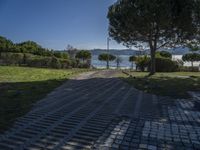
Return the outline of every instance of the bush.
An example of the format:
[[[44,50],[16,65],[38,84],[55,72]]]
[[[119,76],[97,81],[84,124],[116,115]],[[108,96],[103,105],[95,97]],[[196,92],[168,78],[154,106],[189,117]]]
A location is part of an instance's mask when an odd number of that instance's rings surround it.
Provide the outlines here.
[[[196,67],[194,67],[182,66],[180,67],[179,67],[178,71],[185,72],[199,72],[199,67],[194,66]]]
[[[29,61],[28,62],[28,66],[33,67],[43,67],[52,68],[59,69],[63,66],[62,65],[59,59],[55,57],[36,57],[34,58]]]
[[[173,72],[178,70],[178,63],[176,61],[172,61],[171,59],[161,57],[157,57],[159,58],[156,58],[156,71],[159,72]]]
[[[61,64],[59,59],[55,57],[52,57],[49,65],[51,68],[60,69],[61,68]]]
[[[32,59],[31,59],[27,62],[28,66],[33,67],[50,67],[51,59],[50,57],[36,57]]]
[[[78,66],[78,68],[90,68],[90,64],[86,63],[80,63]]]
[[[162,57],[171,59],[172,58],[172,54],[166,51],[157,51],[156,53],[156,57]]]
[[[24,55],[21,53],[16,53],[6,52],[4,53],[5,52],[1,53],[0,60],[1,58],[1,62],[2,64],[11,65],[19,65],[23,64],[23,59]]]
[[[139,69],[142,71],[145,71],[145,68],[148,68],[150,61],[150,57],[149,57],[145,55],[146,56],[140,56],[136,58],[135,62],[136,66],[136,70]]]
[[[64,69],[71,68],[71,66],[70,68],[71,64],[70,60],[66,59],[60,59],[61,67],[62,68]]]

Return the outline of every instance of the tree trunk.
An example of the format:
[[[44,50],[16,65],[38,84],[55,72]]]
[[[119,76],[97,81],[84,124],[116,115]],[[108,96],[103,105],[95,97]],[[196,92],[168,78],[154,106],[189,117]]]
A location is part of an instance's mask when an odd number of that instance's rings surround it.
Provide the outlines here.
[[[107,60],[107,69],[109,69],[109,60]]]
[[[155,49],[153,48],[151,48],[151,60],[150,73],[149,75],[154,75],[156,71],[155,66]]]
[[[193,60],[192,62],[191,60],[192,68],[192,72],[194,69]]]
[[[133,71],[133,62],[132,60],[131,68]]]

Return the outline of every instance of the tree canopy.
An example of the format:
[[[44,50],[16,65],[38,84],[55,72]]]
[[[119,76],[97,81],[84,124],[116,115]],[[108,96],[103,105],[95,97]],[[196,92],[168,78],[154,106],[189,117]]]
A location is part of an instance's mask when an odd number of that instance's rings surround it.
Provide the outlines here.
[[[156,50],[164,47],[168,47],[184,45],[190,43],[191,41],[198,42],[200,15],[200,0],[119,0],[109,8],[108,17],[110,26],[109,27],[109,34],[112,38],[118,42],[123,44],[128,47],[133,46],[137,47],[142,46],[150,49],[151,53],[151,74],[155,74],[155,54]]]
[[[105,53],[103,53],[99,55],[98,58],[100,61],[106,61],[107,63],[107,69],[109,69],[109,61],[114,61],[116,58],[117,57],[111,54]]]
[[[171,59],[172,58],[172,54],[170,52],[164,51],[157,51],[156,54],[157,57],[162,57]]]
[[[14,43],[10,40],[7,39],[7,38],[0,36],[0,53],[3,52],[21,53],[27,53],[35,55],[44,56],[54,56],[58,58],[66,59],[70,58],[69,57],[67,52],[51,50],[44,48],[40,45],[37,43],[33,41],[27,41],[19,43]]]
[[[130,56],[129,58],[129,62],[133,62],[136,61],[137,57],[133,55],[134,56]]]
[[[83,62],[86,60],[91,59],[91,53],[89,51],[85,50],[82,50],[77,52],[75,57],[79,59],[83,60]]]
[[[191,62],[193,68],[193,62],[196,61],[200,61],[200,54],[196,53],[189,53],[182,56],[182,58],[183,61]]]
[[[13,42],[12,41],[7,39],[7,38],[0,36],[0,52],[4,52],[8,50],[6,49],[11,49],[13,46]]]
[[[116,56],[115,56],[111,54],[103,53],[99,55],[98,58],[100,61],[108,61],[106,60],[112,61],[116,59]]]

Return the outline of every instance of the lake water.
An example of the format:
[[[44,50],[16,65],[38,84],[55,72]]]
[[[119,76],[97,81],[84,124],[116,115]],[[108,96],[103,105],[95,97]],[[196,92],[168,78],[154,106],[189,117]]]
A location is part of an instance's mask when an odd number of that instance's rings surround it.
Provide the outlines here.
[[[122,62],[120,64],[120,68],[127,69],[131,67],[131,63],[129,61],[129,57],[131,56],[127,55],[119,55],[119,56],[122,60]],[[98,59],[98,55],[93,55],[92,58],[92,62],[91,62],[94,67],[99,68],[105,68],[106,66],[106,62],[104,61],[99,61]],[[116,63],[115,61],[111,61],[109,62],[110,68],[116,68]],[[135,65],[134,63],[134,67],[135,69]]]
[[[120,64],[120,68],[127,69],[131,68],[131,63],[129,61],[129,57],[131,56],[127,55],[119,55],[119,56],[122,60],[122,62]],[[99,68],[105,68],[106,66],[106,62],[102,61],[99,61],[98,59],[98,55],[93,55],[92,58],[92,62],[91,62],[94,67]],[[174,60],[181,59],[182,57],[182,55],[173,55],[172,58]],[[116,63],[117,62],[114,61],[110,62],[110,68],[116,68]],[[185,61],[184,66],[191,66],[191,63],[190,62],[186,62]],[[194,66],[199,66],[200,64],[200,62],[194,62]],[[133,67],[135,68],[136,64],[135,66],[135,63]]]

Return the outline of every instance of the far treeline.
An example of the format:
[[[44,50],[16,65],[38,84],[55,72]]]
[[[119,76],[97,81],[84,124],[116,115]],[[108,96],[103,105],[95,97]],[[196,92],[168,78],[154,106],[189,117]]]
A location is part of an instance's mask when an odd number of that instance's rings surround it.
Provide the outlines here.
[[[10,40],[4,37],[0,36],[0,64],[3,65],[17,65],[21,66],[38,67],[54,68],[58,69],[63,68],[63,69],[68,68],[89,68],[90,66],[91,53],[85,50],[78,50],[69,45],[67,48],[67,50],[63,51],[57,51],[50,49],[51,50],[44,48],[35,42],[33,41],[27,41],[19,43],[14,43]]]

